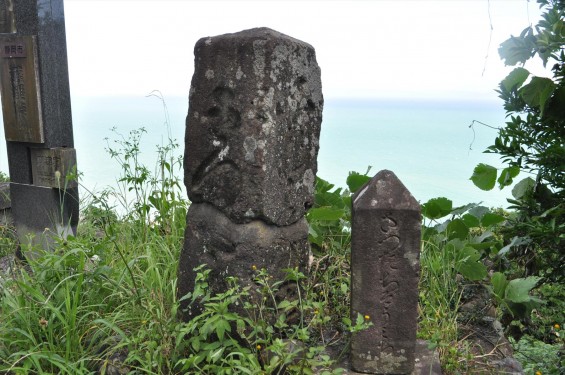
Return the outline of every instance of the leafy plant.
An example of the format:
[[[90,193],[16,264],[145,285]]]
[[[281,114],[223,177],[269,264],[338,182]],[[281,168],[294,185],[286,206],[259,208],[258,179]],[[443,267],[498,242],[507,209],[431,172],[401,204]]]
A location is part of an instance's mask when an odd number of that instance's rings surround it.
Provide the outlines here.
[[[121,175],[117,181],[122,184],[111,194],[118,199],[120,205],[128,214],[132,220],[138,220],[142,225],[142,235],[145,236],[150,226],[157,227],[164,234],[178,227],[176,222],[185,220],[187,205],[183,197],[181,182],[177,172],[182,170],[182,155],[176,153],[179,145],[171,136],[167,107],[165,101],[160,92],[154,91],[149,96],[157,97],[163,104],[165,119],[165,125],[168,134],[167,143],[157,146],[157,161],[154,173],[139,161],[142,151],[140,147],[142,137],[146,132],[145,128],[134,129],[126,136],[117,132],[116,128],[111,130],[118,136],[111,142],[106,138],[107,145],[106,150],[113,159],[117,161],[121,168]],[[133,205],[132,210],[129,205]]]
[[[532,289],[537,285],[539,278],[520,278],[508,281],[502,273],[496,271],[489,279],[487,266],[504,269],[506,265],[504,256],[505,248],[500,232],[507,222],[508,214],[476,204],[469,204],[454,208],[451,200],[441,197],[432,199],[422,205],[422,214],[425,219],[423,231],[423,243],[421,259],[420,306],[422,310],[419,335],[428,340],[439,350],[444,370],[453,373],[469,371],[460,364],[469,360],[469,353],[458,335],[459,306],[464,296],[478,285],[483,285],[488,288],[500,308],[518,318],[527,317],[532,310],[540,306],[542,300],[532,295]]]
[[[18,247],[18,243],[17,236],[15,230],[11,225],[7,224],[0,223],[0,258],[9,255],[14,254]],[[4,218],[0,218],[1,221]]]
[[[541,278],[535,277],[531,277],[514,279],[509,281],[503,273],[497,272],[491,276],[492,290],[495,297],[499,305],[508,309],[515,318],[528,318],[534,308],[538,307],[543,301],[529,294],[536,286]]]
[[[503,233],[509,246],[506,250],[523,270],[523,276],[537,275],[556,281],[562,281],[565,275],[563,265],[565,254],[563,250],[565,238],[565,175],[563,171],[565,164],[565,80],[565,3],[559,1],[537,0],[544,11],[537,25],[523,30],[519,36],[513,36],[500,45],[499,53],[506,65],[524,64],[535,56],[539,57],[545,66],[553,64],[548,77],[533,76],[525,67],[516,67],[499,85],[498,93],[504,104],[508,119],[505,126],[500,128],[493,145],[487,148],[486,152],[499,154],[507,166],[498,174],[496,168],[483,164],[476,166],[471,179],[476,186],[484,190],[491,190],[497,182],[500,188],[510,185],[521,170],[534,176],[521,180],[512,191],[514,199],[508,199],[516,213]]]
[[[563,332],[562,325],[565,320],[565,301],[563,298],[564,292],[562,286],[558,284],[546,283],[536,289],[533,293],[539,299],[541,299],[545,302],[541,304],[538,303],[526,320],[516,320],[511,322],[507,330],[517,342],[523,337],[528,337],[534,340],[542,341],[547,344],[559,346],[563,346]]]
[[[3,317],[0,329],[0,367],[9,372],[41,372],[70,374],[88,373],[88,364],[92,358],[83,340],[92,329],[92,323],[102,317],[116,305],[116,299],[108,298],[112,293],[113,288],[110,269],[104,265],[96,265],[91,258],[93,251],[70,237],[61,247],[62,253],[43,252],[39,249],[34,250],[38,256],[29,260],[29,270],[20,267],[17,278],[7,281],[1,291],[0,302],[0,311]]]
[[[241,288],[235,279],[228,280],[231,286],[227,291],[213,296],[209,294],[207,280],[208,271],[202,265],[197,270],[195,293],[183,297],[198,301],[205,306],[203,312],[184,325],[180,330],[176,342],[176,347],[185,353],[176,366],[182,371],[216,374],[247,373],[257,373],[262,372],[270,374],[295,373],[313,374],[313,368],[327,368],[326,373],[339,373],[341,370],[329,370],[332,363],[323,346],[318,344],[312,333],[330,319],[323,314],[323,307],[320,303],[304,299],[276,301],[275,295],[278,290],[287,280],[273,281],[264,270],[256,270],[256,281],[261,294],[257,299],[250,287]],[[304,275],[294,270],[287,270],[287,278],[292,280],[304,279]],[[362,320],[352,329],[362,329],[369,325]],[[291,323],[289,317],[297,314],[300,318]],[[237,312],[236,306],[243,306],[243,314]]]
[[[537,340],[529,336],[524,336],[518,342],[510,338],[509,340],[513,345],[515,352],[515,358],[523,364],[524,373],[529,374],[535,374],[540,373],[546,375],[561,375],[565,369],[565,360],[559,346],[547,344],[542,341]]]

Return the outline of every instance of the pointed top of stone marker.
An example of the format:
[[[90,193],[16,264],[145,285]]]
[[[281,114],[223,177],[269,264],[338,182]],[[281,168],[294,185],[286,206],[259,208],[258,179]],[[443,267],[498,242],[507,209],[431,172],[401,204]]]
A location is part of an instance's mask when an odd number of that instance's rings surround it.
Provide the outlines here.
[[[407,210],[419,210],[420,206],[416,200],[393,172],[388,170],[381,170],[361,188],[355,194],[353,198],[353,205],[357,210],[362,209],[384,209]]]
[[[267,27],[260,27],[256,28],[252,28],[233,33],[228,33],[215,36],[203,37],[198,41],[197,46],[203,43],[208,46],[212,45],[216,41],[226,41],[231,43],[235,40],[252,39],[262,39],[266,40],[275,39],[279,41],[287,39],[286,40],[306,46],[313,49],[313,48],[310,44],[277,31]]]

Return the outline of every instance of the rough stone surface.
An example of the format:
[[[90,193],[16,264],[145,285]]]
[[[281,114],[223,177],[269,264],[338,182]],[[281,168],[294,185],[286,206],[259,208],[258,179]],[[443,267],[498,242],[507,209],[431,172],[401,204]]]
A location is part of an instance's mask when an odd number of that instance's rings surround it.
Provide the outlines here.
[[[442,375],[438,352],[428,348],[428,342],[423,340],[417,340],[415,345],[414,368],[409,374],[414,375]],[[362,374],[351,369],[351,365],[346,356],[342,361],[337,364],[337,367],[343,368],[345,370],[340,374],[349,375]]]
[[[351,366],[356,371],[377,374],[410,374],[414,367],[418,310],[419,255],[421,232],[420,207],[410,193],[392,172],[384,170],[377,174],[353,196],[352,225],[352,241],[351,270],[352,274],[351,309],[352,318],[356,320],[357,314],[368,315],[374,326],[352,335],[351,348]]]
[[[210,204],[191,204],[188,212],[184,246],[179,263],[178,292],[179,298],[194,290],[194,282],[196,274],[192,269],[204,263],[212,270],[208,283],[213,293],[227,290],[225,278],[229,276],[237,277],[242,286],[253,285],[254,265],[256,269],[266,268],[275,279],[282,279],[284,275],[282,269],[296,267],[303,272],[306,271],[309,246],[308,239],[308,226],[304,218],[289,226],[279,227],[269,225],[260,220],[256,220],[243,224],[234,223],[225,215]],[[293,293],[295,286],[290,284],[280,289],[281,298]],[[195,307],[183,313],[184,319],[190,319],[199,308]],[[182,306],[183,310],[188,306],[187,301]]]
[[[6,145],[8,157],[8,161],[10,180],[14,182],[25,184],[32,184],[32,172],[30,160],[30,149],[28,144],[16,142],[7,141]]]
[[[26,243],[38,244],[45,248],[49,248],[55,237],[64,237],[76,231],[79,215],[78,188],[71,188],[64,191],[55,189],[24,184],[11,183],[10,188],[12,203],[12,214],[20,243]]]
[[[185,141],[185,181],[189,197],[193,203],[211,203],[238,224],[258,219],[280,226],[296,223],[313,203],[313,199],[323,102],[320,73],[316,60],[314,48],[308,44],[267,28],[258,28],[235,33],[199,39],[195,47],[195,71],[191,84]]]
[[[11,207],[10,194],[9,183],[7,182],[3,182],[1,183],[0,184],[0,210],[3,210],[8,209]]]

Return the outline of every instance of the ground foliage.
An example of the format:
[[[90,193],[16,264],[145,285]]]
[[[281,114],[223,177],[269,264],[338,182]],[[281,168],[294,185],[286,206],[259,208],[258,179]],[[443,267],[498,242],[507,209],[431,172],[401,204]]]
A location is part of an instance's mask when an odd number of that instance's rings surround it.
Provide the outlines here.
[[[490,277],[497,303],[503,307],[501,319],[517,351],[517,358],[523,362],[527,373],[559,374],[565,372],[565,351],[561,328],[563,323],[564,299],[563,282],[565,278],[565,16],[565,2],[560,0],[537,0],[543,14],[536,25],[527,27],[517,36],[512,36],[500,45],[499,54],[507,66],[518,66],[501,81],[497,90],[507,114],[507,123],[498,130],[498,135],[486,152],[498,154],[507,166],[499,172],[493,166],[478,164],[471,179],[476,186],[484,190],[492,190],[497,183],[501,189],[512,184],[520,173],[528,175],[513,186],[509,200],[511,210],[506,222],[497,231],[504,245],[498,252],[498,257],[506,266]],[[501,296],[515,295],[508,288],[512,286],[520,290],[538,287],[528,301],[517,308],[514,301],[502,301]],[[525,63],[539,58],[546,69],[546,76],[535,76],[526,69]]]
[[[349,335],[372,324],[370,319],[360,316],[351,319],[349,315],[348,218],[344,217],[336,226],[318,220],[319,237],[316,242],[320,250],[313,259],[309,278],[296,270],[288,269],[286,280],[273,280],[265,271],[249,265],[254,270],[261,298],[240,287],[235,279],[229,279],[230,289],[217,295],[209,294],[205,267],[199,268],[196,290],[185,296],[176,295],[177,269],[188,205],[177,177],[183,166],[174,152],[178,146],[171,139],[168,145],[158,147],[158,160],[154,172],[139,163],[140,142],[145,130],[138,129],[123,137],[115,130],[116,139],[108,141],[108,151],[121,167],[118,187],[90,193],[83,205],[77,236],[56,240],[54,252],[23,246],[22,253],[35,255],[24,264],[13,265],[10,275],[2,276],[0,290],[0,372],[17,374],[50,373],[72,374],[119,373],[161,374],[166,373],[222,374],[243,373],[312,373],[315,369],[326,374],[342,372],[333,365],[340,352],[346,351]],[[305,289],[296,301],[275,301],[277,289],[288,280],[301,281]],[[187,299],[205,306],[202,314],[189,322],[179,322],[179,299]],[[331,196],[320,179],[317,197]],[[345,212],[349,210],[345,200],[339,207]],[[13,246],[14,238],[6,238],[7,245]],[[335,355],[332,360],[328,354],[331,349]],[[291,322],[285,318],[291,315],[295,317]]]
[[[528,27],[517,36],[513,36],[500,45],[499,53],[506,65],[522,65],[514,69],[499,85],[498,92],[507,114],[508,121],[499,130],[494,142],[486,152],[499,154],[507,165],[497,177],[497,169],[484,163],[477,166],[471,178],[476,186],[484,190],[491,190],[497,182],[500,188],[510,185],[520,172],[530,175],[516,184],[512,191],[512,197],[508,200],[514,212],[507,225],[501,232],[509,246],[504,255],[513,261],[516,266],[515,271],[524,276],[539,276],[551,281],[564,282],[565,273],[565,136],[565,1],[537,0],[543,12],[537,25]],[[533,76],[523,65],[534,58],[539,58],[547,69],[547,77]]]
[[[269,302],[285,280],[273,280],[264,270],[254,269],[264,303],[253,303],[248,291],[230,279],[231,289],[214,296],[208,292],[205,266],[199,270],[196,290],[187,296],[176,296],[176,274],[188,206],[176,174],[182,170],[181,160],[174,152],[178,146],[174,140],[158,148],[158,160],[154,171],[138,163],[143,128],[109,142],[107,150],[121,166],[120,186],[91,194],[83,209],[78,236],[59,240],[54,253],[31,249],[38,255],[13,271],[11,277],[0,286],[0,371],[6,373],[39,373],[84,374],[117,372],[147,374],[178,373],[307,373],[339,373],[333,359],[346,352],[350,334],[371,324],[370,318],[349,316],[351,207],[352,194],[370,179],[369,170],[364,173],[351,172],[343,189],[318,177],[315,192],[315,206],[307,213],[313,254],[310,272],[307,276],[289,268],[286,277],[304,282],[304,295],[296,301]],[[511,119],[489,151],[501,154],[510,165],[500,172],[486,164],[478,166],[472,178],[476,185],[484,189],[509,185],[523,170],[535,176],[521,181],[513,188],[513,213],[471,204],[455,208],[448,198],[435,198],[421,205],[424,219],[421,264],[419,336],[439,351],[443,370],[448,374],[473,372],[475,359],[462,332],[462,304],[469,290],[484,286],[500,316],[511,316],[509,327],[517,327],[525,339],[516,342],[517,354],[529,372],[558,373],[563,369],[559,360],[562,337],[564,293],[560,284],[549,282],[562,276],[563,216],[563,177],[558,140],[564,125],[555,113],[561,109],[563,66],[563,40],[563,2],[549,4],[543,23],[502,45],[501,53],[510,55],[508,63],[522,63],[535,54],[554,61],[552,82],[534,77],[519,67],[499,87]],[[200,316],[187,323],[178,320],[179,298],[198,301],[206,307]],[[13,237],[3,236],[2,249],[13,249]],[[293,324],[285,320],[290,313],[299,317]],[[233,312],[233,305],[244,307],[244,313]],[[556,353],[556,357],[540,356],[544,351]]]

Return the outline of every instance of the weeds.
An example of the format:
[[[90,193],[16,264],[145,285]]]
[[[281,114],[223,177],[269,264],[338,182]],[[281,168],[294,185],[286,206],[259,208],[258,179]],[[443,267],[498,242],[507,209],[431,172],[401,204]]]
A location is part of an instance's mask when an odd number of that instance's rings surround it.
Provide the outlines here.
[[[323,179],[317,179],[314,207],[307,213],[313,252],[309,277],[293,269],[286,270],[286,279],[274,280],[264,270],[254,269],[256,290],[241,287],[235,279],[228,279],[229,289],[217,295],[210,294],[207,282],[208,269],[199,267],[195,291],[181,298],[203,306],[202,312],[189,322],[180,322],[180,301],[176,295],[177,267],[184,229],[188,202],[182,199],[181,183],[177,177],[182,165],[175,155],[178,145],[172,141],[158,147],[158,159],[154,172],[139,164],[139,145],[143,129],[119,138],[108,150],[121,167],[120,187],[89,194],[89,200],[83,207],[77,236],[57,240],[55,252],[32,251],[38,254],[0,286],[0,372],[81,374],[122,372],[153,374],[174,373],[247,374],[340,373],[334,359],[347,352],[350,334],[371,325],[366,317],[349,318],[351,206],[351,196],[369,177],[354,172],[347,179],[348,189],[337,188]],[[422,214],[430,221],[425,223],[421,258],[420,309],[419,336],[439,350],[445,373],[465,372],[471,356],[459,329],[461,304],[468,287],[490,281],[485,262],[501,268],[504,264],[502,243],[496,234],[495,226],[505,221],[503,214],[473,205],[453,209],[449,200],[442,198],[425,203]],[[514,293],[499,275],[495,277],[491,292],[500,308],[509,309],[520,301],[536,302],[523,287]],[[564,323],[541,305],[533,306],[546,335],[559,342],[562,331],[550,327]],[[300,281],[303,287],[295,300],[276,300],[277,291],[289,280]],[[516,342],[517,349],[531,357],[542,350],[541,343]],[[9,230],[2,227],[1,251],[12,252],[15,243]],[[557,306],[562,306],[560,290],[547,287],[543,294]]]

